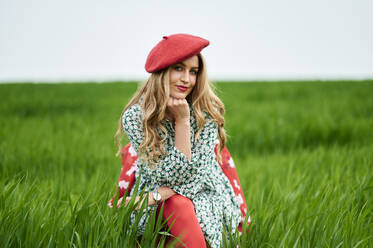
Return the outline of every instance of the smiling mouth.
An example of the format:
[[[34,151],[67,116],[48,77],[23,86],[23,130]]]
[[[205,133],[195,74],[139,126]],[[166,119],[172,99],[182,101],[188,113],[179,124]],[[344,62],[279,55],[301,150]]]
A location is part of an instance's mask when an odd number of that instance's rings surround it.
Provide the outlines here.
[[[188,87],[182,86],[176,86],[180,91],[184,92],[188,90]]]

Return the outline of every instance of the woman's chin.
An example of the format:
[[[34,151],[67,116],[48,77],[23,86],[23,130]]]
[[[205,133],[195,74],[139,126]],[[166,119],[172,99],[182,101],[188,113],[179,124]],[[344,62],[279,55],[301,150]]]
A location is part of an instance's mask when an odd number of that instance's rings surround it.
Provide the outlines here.
[[[181,99],[185,99],[187,96],[187,94],[181,93],[171,93],[170,96],[174,98]]]

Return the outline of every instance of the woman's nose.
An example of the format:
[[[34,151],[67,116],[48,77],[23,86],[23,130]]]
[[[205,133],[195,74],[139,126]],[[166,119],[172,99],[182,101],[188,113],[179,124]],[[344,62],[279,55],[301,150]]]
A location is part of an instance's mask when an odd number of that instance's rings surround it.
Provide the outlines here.
[[[190,72],[186,71],[182,74],[182,76],[181,80],[186,83],[189,83],[190,77],[189,73]]]

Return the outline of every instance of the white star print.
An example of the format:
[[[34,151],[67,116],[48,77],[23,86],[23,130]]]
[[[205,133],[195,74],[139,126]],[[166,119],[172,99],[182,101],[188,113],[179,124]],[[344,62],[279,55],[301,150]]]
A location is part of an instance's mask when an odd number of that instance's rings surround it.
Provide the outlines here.
[[[235,165],[232,158],[230,158],[228,162],[230,167],[235,168]]]
[[[238,201],[239,205],[243,204],[243,202],[244,202],[242,197],[241,194],[239,194],[236,196]]]
[[[125,173],[129,176],[132,174],[133,174],[133,172],[137,170],[137,167],[135,163],[134,165],[132,165],[130,169]]]
[[[122,181],[119,181],[119,188],[126,189],[128,186],[129,184],[130,183],[124,180],[120,180]]]
[[[240,190],[240,186],[237,181],[237,180],[234,179],[233,182],[234,182],[234,186],[239,190]]]
[[[135,150],[132,146],[130,146],[128,152],[129,150],[130,155],[133,157],[137,156],[137,154]]]

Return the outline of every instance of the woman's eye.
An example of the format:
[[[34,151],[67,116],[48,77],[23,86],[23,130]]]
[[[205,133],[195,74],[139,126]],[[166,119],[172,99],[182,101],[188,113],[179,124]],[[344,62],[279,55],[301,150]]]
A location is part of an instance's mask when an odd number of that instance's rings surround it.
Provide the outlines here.
[[[182,71],[182,67],[178,66],[177,65],[174,69],[177,71]]]
[[[192,70],[191,73],[193,75],[197,75],[198,71],[194,70]]]

